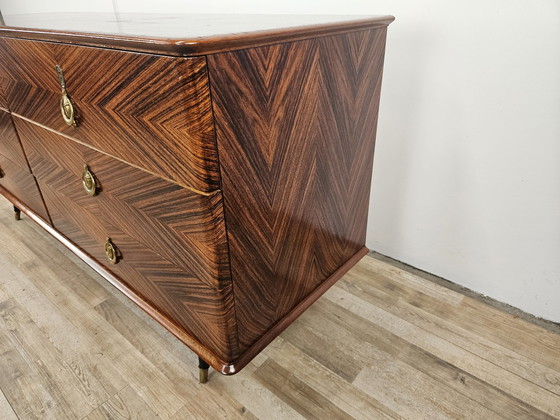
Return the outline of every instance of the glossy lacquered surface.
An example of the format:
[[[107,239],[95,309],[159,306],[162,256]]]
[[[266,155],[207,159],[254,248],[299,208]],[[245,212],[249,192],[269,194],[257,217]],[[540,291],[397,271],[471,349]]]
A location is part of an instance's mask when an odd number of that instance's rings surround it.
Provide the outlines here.
[[[209,192],[217,190],[219,183],[205,58],[175,58],[109,50],[5,38],[0,40],[0,81],[9,108],[12,112],[55,130],[106,153],[198,191]],[[75,108],[77,127],[67,125],[60,112],[61,87],[56,69],[57,64],[62,69],[65,80],[65,88]]]
[[[395,18],[391,16],[335,15],[269,15],[235,14],[226,15],[214,14],[127,14],[95,13],[58,13],[48,14],[9,15],[4,18],[6,26],[0,28],[0,35],[45,40],[53,40],[83,45],[180,55],[199,55],[243,48],[260,46],[290,40],[322,36],[342,31],[386,26]]]
[[[20,137],[16,137],[30,181],[36,177],[54,227],[42,222],[30,200],[17,195],[16,188],[0,188],[0,191],[221,373],[236,374],[313,303],[368,251],[364,246],[387,23],[392,17],[349,19],[299,17],[292,26],[280,17],[270,27],[266,21],[243,23],[237,16],[217,30],[218,18],[196,40],[149,37],[151,21],[143,20],[145,35],[82,34],[44,30],[0,29],[0,85]],[[231,32],[233,27],[251,29],[250,23],[265,30],[245,33]],[[62,93],[67,94],[75,113],[74,127],[68,99],[61,103]],[[202,23],[194,19],[190,31]]]
[[[33,173],[37,178],[101,219],[119,228],[172,262],[182,267],[191,277],[195,277],[213,287],[220,289],[230,284],[229,267],[225,229],[220,192],[208,196],[195,193],[185,188],[122,162],[20,118],[13,117]],[[94,179],[96,187],[93,197],[84,188],[82,177],[85,165]]]
[[[113,274],[117,276],[139,295],[153,303],[160,311],[214,351],[224,361],[236,357],[230,336],[235,329],[231,284],[220,193],[211,197],[198,194],[133,167],[23,120],[15,118],[21,140],[26,150],[30,165],[39,182],[55,228]],[[86,164],[96,180],[97,192],[95,196],[88,195],[82,185],[81,175]],[[109,238],[118,251],[117,264],[112,264],[105,254],[105,242]]]
[[[209,61],[228,235],[241,350],[248,348],[364,246],[370,184],[385,42],[385,29],[374,29],[292,43],[226,53],[210,56]]]

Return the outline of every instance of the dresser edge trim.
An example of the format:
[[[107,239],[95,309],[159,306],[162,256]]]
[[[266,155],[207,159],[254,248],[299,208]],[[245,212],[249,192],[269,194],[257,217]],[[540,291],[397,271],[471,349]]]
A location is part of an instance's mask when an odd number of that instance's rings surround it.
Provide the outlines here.
[[[145,53],[178,56],[198,56],[242,49],[251,48],[306,39],[333,35],[347,32],[384,27],[388,26],[394,20],[394,16],[376,16],[351,21],[284,28],[243,33],[236,33],[188,39],[173,39],[112,34],[101,34],[70,31],[27,28],[4,26],[0,27],[0,37],[39,41],[45,41],[83,46],[131,51]]]

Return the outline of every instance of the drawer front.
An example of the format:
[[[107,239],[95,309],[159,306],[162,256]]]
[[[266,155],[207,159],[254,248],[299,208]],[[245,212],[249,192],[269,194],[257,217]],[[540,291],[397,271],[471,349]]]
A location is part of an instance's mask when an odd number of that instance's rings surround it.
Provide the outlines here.
[[[22,119],[14,117],[18,132],[27,154],[32,171],[39,180],[64,197],[103,220],[210,286],[221,290],[230,284],[229,264],[220,191],[208,196],[201,195],[108,156]],[[89,195],[84,188],[84,164],[95,181],[95,196]]]
[[[219,189],[219,180],[205,58],[177,58],[69,45],[4,38],[0,40],[0,81],[8,107],[13,112],[80,141],[111,155],[198,191],[207,192]],[[77,127],[67,125],[61,113],[61,86],[55,65],[62,69],[66,91],[75,111]]]
[[[46,222],[50,224],[50,219],[45,207],[42,197],[39,191],[35,177],[30,173],[28,168],[22,168],[11,160],[0,154],[0,185],[15,197],[21,201]]]
[[[125,233],[91,208],[86,208],[43,182],[39,181],[44,196],[51,213],[55,229],[75,244],[153,306],[179,326],[215,352],[218,357],[225,361],[231,360],[237,356],[233,343],[235,328],[233,314],[232,285],[220,290],[210,287],[185,270],[170,262]],[[106,243],[109,238],[117,253],[117,263],[113,264],[106,255]]]
[[[7,112],[0,110],[0,154],[1,154],[20,166],[23,169],[28,169],[28,164],[19,140],[13,124],[11,115]]]

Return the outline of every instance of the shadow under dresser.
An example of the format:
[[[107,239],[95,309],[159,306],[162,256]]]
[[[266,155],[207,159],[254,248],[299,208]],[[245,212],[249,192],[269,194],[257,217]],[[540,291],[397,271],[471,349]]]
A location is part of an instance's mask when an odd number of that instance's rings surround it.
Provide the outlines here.
[[[201,382],[206,380],[208,364],[223,374],[236,374],[368,251],[364,247],[387,25],[394,19],[390,16],[356,17],[346,16],[138,15],[78,14],[5,15],[6,26],[0,26],[0,192],[12,202],[18,218],[20,210],[57,238],[200,356]]]

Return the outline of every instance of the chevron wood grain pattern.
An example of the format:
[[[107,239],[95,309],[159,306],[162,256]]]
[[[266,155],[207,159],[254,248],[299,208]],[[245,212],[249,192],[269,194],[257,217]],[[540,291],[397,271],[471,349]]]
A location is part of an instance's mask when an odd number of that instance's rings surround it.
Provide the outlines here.
[[[218,289],[208,286],[193,275],[164,258],[129,236],[108,220],[101,219],[87,208],[80,206],[77,202],[39,180],[40,186],[52,218],[54,227],[62,234],[117,277],[136,293],[183,330],[211,350],[216,357],[225,362],[237,357],[235,330],[235,323],[231,285]],[[119,255],[118,264],[111,264],[105,255],[104,244],[108,237],[117,248]]]
[[[386,31],[382,28],[208,56],[230,252],[231,266],[241,352],[248,349],[276,323],[283,318],[364,246]]]
[[[178,58],[49,43],[4,38],[0,42],[0,80],[10,111],[58,131],[127,162],[201,192],[211,192],[218,188],[219,182],[205,58]],[[67,90],[77,110],[78,127],[67,126],[62,118],[59,106],[61,91],[54,65],[60,65],[64,73]]]
[[[23,169],[29,168],[28,163],[13,123],[11,115],[7,112],[0,110],[0,153]]]
[[[38,181],[54,227],[43,224],[27,201],[5,186],[1,191],[25,212],[222,373],[236,374],[366,254],[365,236],[386,31],[391,16],[340,23],[211,38],[192,49],[193,57],[167,57],[171,50],[154,40],[158,55],[133,52],[142,40],[127,39],[131,52],[64,44],[64,37],[52,42],[16,38],[30,31],[0,38],[0,85],[17,128],[18,140],[25,152],[23,161]],[[77,111],[77,127],[66,126],[59,111],[60,87],[54,65],[63,67],[67,90]],[[88,196],[80,183],[84,164],[94,174],[99,194]],[[119,250],[119,264],[109,264],[103,248],[108,237]],[[263,371],[283,372],[270,363]],[[214,54],[197,57],[203,47]]]
[[[127,164],[19,118],[13,117],[33,172],[38,179],[91,213],[109,222],[136,240],[210,286],[219,289],[230,285],[229,263],[221,196],[219,191],[209,196],[201,195]],[[93,198],[84,191],[82,183],[83,164],[95,175],[98,193]]]
[[[4,156],[0,153],[0,169],[1,173],[0,180],[0,185],[24,203],[46,222],[50,224],[51,222],[49,215],[45,207],[41,193],[39,190],[36,180],[27,167],[23,168]]]

